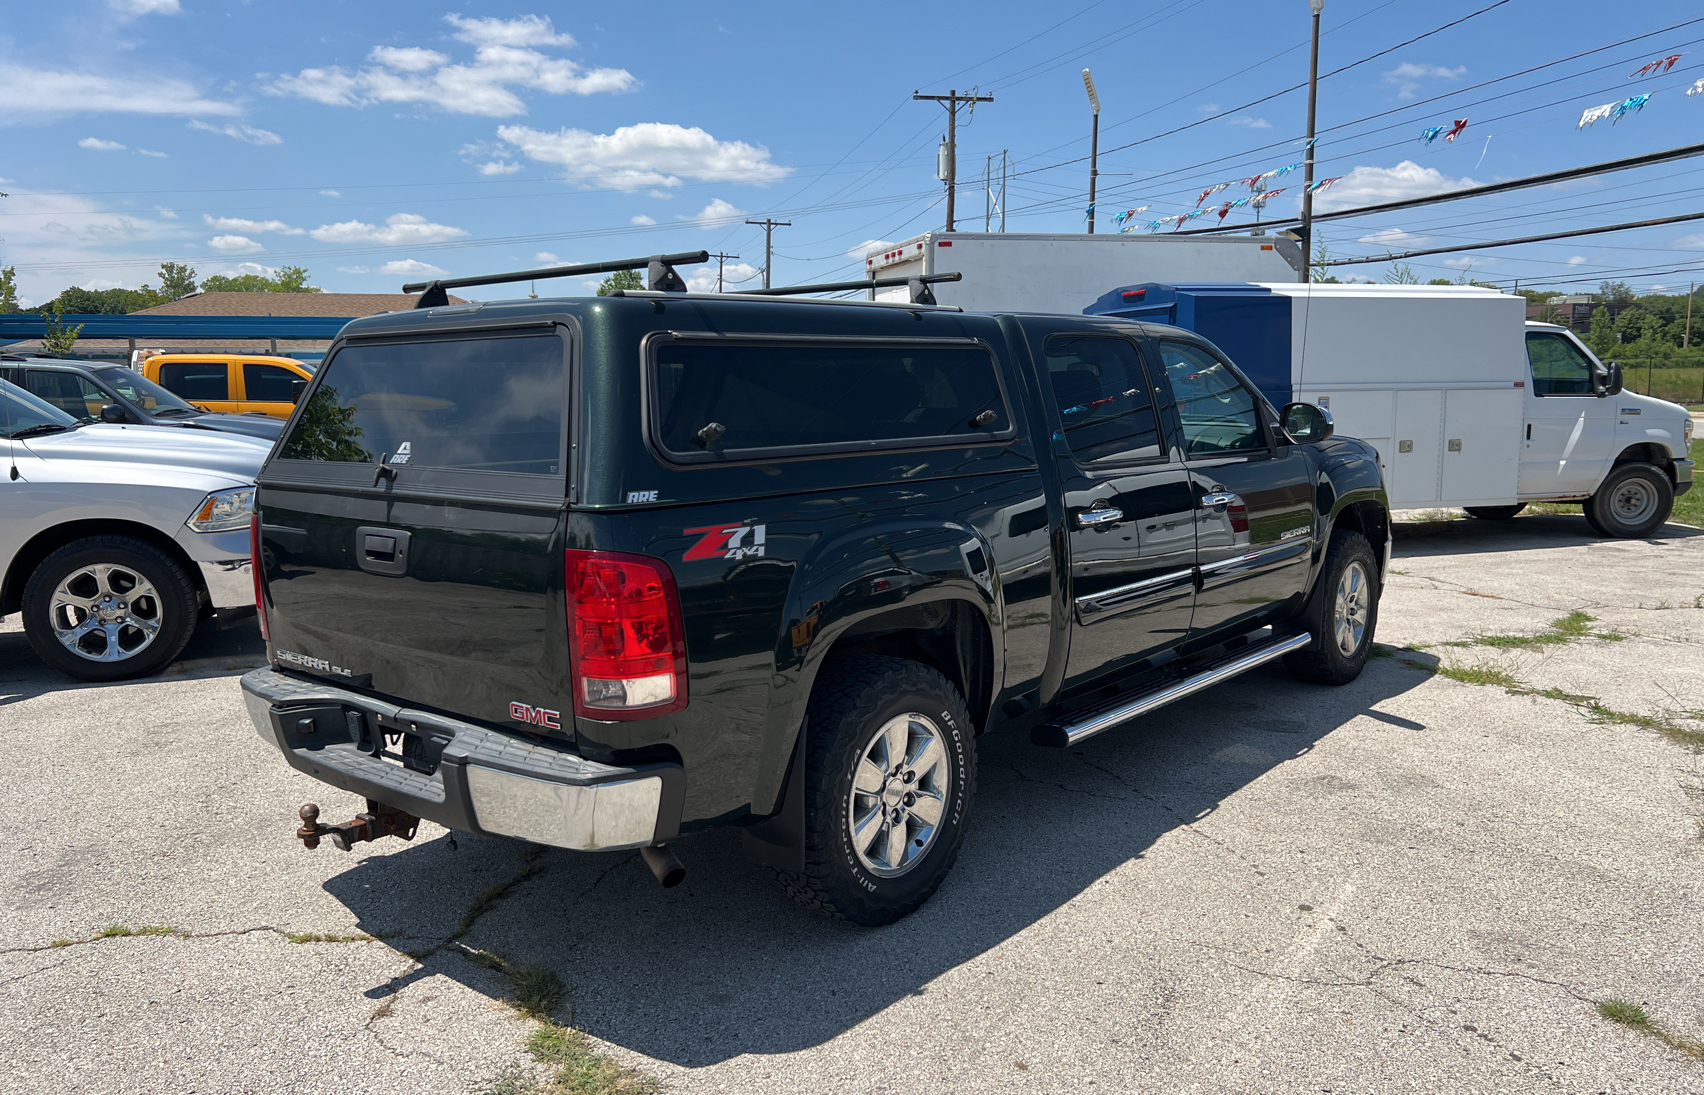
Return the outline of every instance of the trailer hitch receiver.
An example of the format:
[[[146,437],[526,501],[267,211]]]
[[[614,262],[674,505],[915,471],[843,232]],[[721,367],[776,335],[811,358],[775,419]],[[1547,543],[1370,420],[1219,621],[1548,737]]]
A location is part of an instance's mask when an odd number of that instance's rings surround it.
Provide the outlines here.
[[[420,818],[369,799],[367,803],[367,811],[344,823],[329,825],[318,822],[319,808],[314,804],[305,804],[298,812],[302,824],[295,834],[309,851],[317,848],[322,837],[328,838],[335,847],[348,853],[354,843],[394,836],[406,841],[413,840]]]

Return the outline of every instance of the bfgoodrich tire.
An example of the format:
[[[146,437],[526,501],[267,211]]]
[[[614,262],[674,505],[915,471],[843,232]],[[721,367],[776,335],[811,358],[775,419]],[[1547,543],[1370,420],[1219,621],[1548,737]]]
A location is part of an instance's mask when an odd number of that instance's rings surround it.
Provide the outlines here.
[[[805,782],[805,853],[803,874],[778,873],[784,889],[804,906],[866,926],[888,925],[918,908],[935,892],[956,860],[974,795],[975,771],[974,734],[965,700],[941,673],[908,659],[860,655],[826,667],[809,704]]]
[[[33,650],[49,665],[70,676],[89,681],[111,681],[149,675],[171,663],[189,641],[199,615],[196,588],[183,568],[162,550],[142,540],[123,536],[95,536],[72,542],[49,555],[28,578],[22,598],[23,625]]]
[[[1368,541],[1360,532],[1342,530],[1333,534],[1316,588],[1316,601],[1310,605],[1308,627],[1315,641],[1309,648],[1286,656],[1283,663],[1293,676],[1311,682],[1339,685],[1355,681],[1366,664],[1375,634],[1380,590],[1376,558]]]
[[[1592,526],[1603,534],[1624,538],[1641,538],[1651,535],[1667,521],[1673,507],[1673,487],[1665,473],[1650,464],[1631,462],[1615,466],[1594,495],[1584,503],[1584,509]]]

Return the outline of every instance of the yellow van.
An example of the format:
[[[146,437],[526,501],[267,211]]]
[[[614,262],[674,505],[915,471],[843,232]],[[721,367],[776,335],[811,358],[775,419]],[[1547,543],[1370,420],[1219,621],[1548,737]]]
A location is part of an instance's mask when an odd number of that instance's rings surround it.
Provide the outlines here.
[[[162,354],[146,358],[138,369],[144,376],[205,411],[236,414],[254,413],[286,418],[293,409],[293,382],[312,378],[313,367],[291,358],[255,355],[191,354]]]

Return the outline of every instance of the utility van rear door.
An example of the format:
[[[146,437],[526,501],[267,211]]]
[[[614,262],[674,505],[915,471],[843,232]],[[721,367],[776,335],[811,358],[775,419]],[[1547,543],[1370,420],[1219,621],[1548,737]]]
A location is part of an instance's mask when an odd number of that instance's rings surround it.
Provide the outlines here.
[[[262,550],[274,660],[287,669],[489,723],[506,724],[514,709],[537,713],[534,724],[550,728],[571,708],[562,597],[570,339],[566,328],[541,325],[519,329],[347,341],[325,364],[259,479]]]

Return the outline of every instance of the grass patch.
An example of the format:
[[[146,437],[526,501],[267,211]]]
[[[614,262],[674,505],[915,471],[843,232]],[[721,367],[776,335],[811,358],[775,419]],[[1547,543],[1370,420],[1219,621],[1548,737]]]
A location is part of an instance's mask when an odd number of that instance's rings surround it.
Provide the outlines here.
[[[95,939],[118,938],[136,936],[161,936],[177,934],[177,929],[168,926],[154,925],[146,925],[134,928],[123,925],[114,924],[96,934]],[[58,940],[54,945],[68,945]]]
[[[594,1050],[582,1032],[556,1024],[547,1024],[534,1031],[526,1041],[527,1054],[545,1071],[542,1077],[533,1070],[517,1069],[505,1074],[489,1090],[491,1095],[651,1095],[661,1089],[657,1081]]]
[[[521,967],[511,970],[508,975],[511,987],[510,1002],[527,1017],[546,1021],[566,1000],[566,988],[556,973],[537,967]]]
[[[539,845],[529,845],[524,853],[521,867],[511,880],[493,885],[477,895],[470,904],[456,930],[450,937],[451,941],[462,939],[480,918],[511,892],[513,888],[540,870],[537,861],[546,849]]]
[[[1601,1017],[1650,1037],[1699,1060],[1704,1060],[1704,1041],[1674,1034],[1648,1015],[1642,1007],[1624,1000],[1611,998],[1598,1002],[1596,1008]]]
[[[1501,687],[1514,692],[1521,687],[1519,680],[1506,670],[1496,666],[1482,663],[1470,666],[1448,665],[1440,664],[1436,670],[1437,674],[1460,683]]]
[[[1615,631],[1593,632],[1589,626],[1597,619],[1582,611],[1575,611],[1550,623],[1547,630],[1533,635],[1481,635],[1466,641],[1447,642],[1439,645],[1450,646],[1462,646],[1473,645],[1504,649],[1521,649],[1536,650],[1548,645],[1559,645],[1594,637],[1607,641],[1622,641],[1627,637]]]
[[[1704,489],[1696,485],[1684,495],[1675,500],[1670,520],[1676,522],[1697,527],[1704,527]],[[1704,439],[1695,439],[1691,444],[1689,451],[1691,458],[1696,461],[1704,459]]]
[[[373,941],[375,937],[364,933],[348,934],[342,934],[307,932],[287,933],[285,937],[287,941],[293,944],[326,943],[355,943]]]

